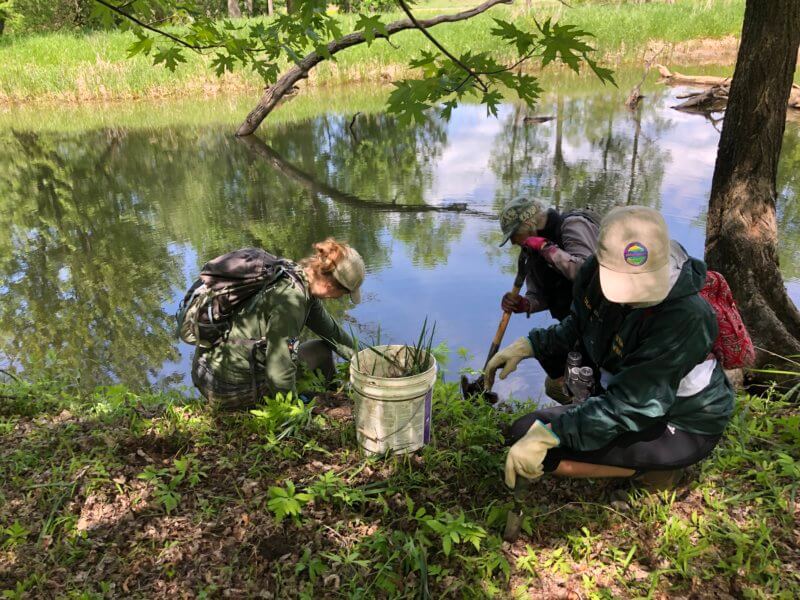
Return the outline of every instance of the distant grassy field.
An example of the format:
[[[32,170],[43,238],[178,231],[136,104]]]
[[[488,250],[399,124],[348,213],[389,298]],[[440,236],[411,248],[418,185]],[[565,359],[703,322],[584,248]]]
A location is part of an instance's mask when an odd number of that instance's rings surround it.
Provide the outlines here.
[[[132,40],[132,34],[118,32],[62,33],[24,37],[0,36],[0,102],[26,102],[39,100],[84,101],[163,97],[181,95],[212,95],[216,93],[258,88],[263,83],[250,73],[237,73],[218,79],[209,68],[210,57],[193,55],[174,74],[161,67],[153,67],[146,57],[127,58],[127,49]],[[639,60],[645,48],[661,41],[670,44],[701,38],[717,38],[738,34],[743,12],[743,0],[685,0],[672,4],[583,4],[570,9],[558,3],[536,4],[533,13],[539,18],[549,15],[577,25],[597,35],[596,46],[610,63]],[[357,81],[388,81],[405,73],[408,60],[431,45],[417,32],[409,31],[393,37],[396,49],[383,42],[357,47],[339,54],[336,63],[323,63],[312,75],[310,85],[332,85]],[[490,34],[493,17],[510,18],[521,24],[530,23],[532,17],[521,9],[500,6],[468,22],[441,25],[434,30],[441,42],[455,52],[493,47],[497,44]],[[437,13],[438,6],[448,6],[440,1],[437,5],[424,5],[417,9],[426,16]],[[343,30],[351,29],[355,16],[339,16]],[[515,58],[509,46],[494,50],[500,58]],[[451,5],[441,11],[458,11],[465,6]],[[385,15],[386,22],[403,16],[398,13]]]

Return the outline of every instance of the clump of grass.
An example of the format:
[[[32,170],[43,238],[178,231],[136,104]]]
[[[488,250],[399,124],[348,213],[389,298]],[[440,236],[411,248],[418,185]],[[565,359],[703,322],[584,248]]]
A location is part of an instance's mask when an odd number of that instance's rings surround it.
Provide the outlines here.
[[[427,372],[432,367],[434,358],[433,351],[436,326],[435,322],[430,327],[426,316],[422,326],[415,345],[401,345],[391,349],[380,349],[380,329],[374,344],[366,345],[362,349],[378,356],[362,363],[361,355],[362,351],[361,344],[355,336],[356,344],[354,358],[357,370],[362,373],[376,376],[376,371],[383,377],[396,378],[409,377]]]

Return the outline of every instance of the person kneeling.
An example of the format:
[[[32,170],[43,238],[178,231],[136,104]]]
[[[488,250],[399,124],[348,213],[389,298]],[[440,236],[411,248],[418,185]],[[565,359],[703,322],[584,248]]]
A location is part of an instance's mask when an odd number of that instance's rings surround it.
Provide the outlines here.
[[[313,245],[315,254],[296,263],[283,259],[276,259],[280,265],[279,276],[265,285],[231,315],[225,335],[218,341],[203,347],[198,344],[193,361],[192,381],[204,397],[225,409],[240,409],[253,407],[262,397],[291,392],[305,401],[311,397],[297,388],[297,374],[299,366],[308,371],[320,373],[329,381],[335,372],[332,350],[348,358],[356,343],[328,313],[321,301],[349,295],[353,303],[358,303],[365,270],[363,259],[354,248],[330,238]],[[216,259],[207,265],[220,261],[233,271],[246,269],[249,263],[257,263],[263,252],[256,249],[244,249]],[[299,344],[299,338],[304,326],[322,338]]]
[[[532,480],[545,472],[574,477],[630,477],[645,474],[650,477],[682,469],[707,457],[718,442],[733,412],[734,392],[721,366],[710,351],[719,331],[713,308],[698,293],[705,282],[706,266],[702,261],[689,257],[679,243],[669,240],[666,223],[658,211],[649,208],[632,206],[613,209],[602,222],[597,253],[582,266],[575,283],[571,313],[563,322],[545,329],[535,329],[499,352],[487,365],[486,380],[491,384],[498,368],[502,380],[525,358],[536,357],[551,378],[563,373],[568,352],[578,349],[594,369],[596,393],[580,404],[544,408],[519,418],[511,427],[505,477],[507,485],[514,487],[518,475]]]

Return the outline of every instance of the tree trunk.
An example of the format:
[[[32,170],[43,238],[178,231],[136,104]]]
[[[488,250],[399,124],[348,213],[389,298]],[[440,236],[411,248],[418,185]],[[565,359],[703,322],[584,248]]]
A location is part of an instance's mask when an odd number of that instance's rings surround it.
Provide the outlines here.
[[[777,361],[767,351],[783,355],[800,354],[800,314],[788,296],[779,270],[776,206],[776,177],[786,118],[788,98],[795,69],[800,38],[800,0],[747,0],[741,39],[717,156],[708,211],[706,259],[710,267],[723,273],[730,285],[744,320],[758,349],[758,365]]]
[[[260,124],[276,107],[285,94],[294,89],[296,83],[308,77],[308,73],[326,58],[314,51],[307,55],[293,67],[282,75],[276,82],[265,90],[258,104],[248,115],[237,131],[236,136],[244,136],[252,134]],[[446,22],[456,22],[469,19],[499,4],[508,4],[513,0],[488,0],[482,4],[472,9],[455,14],[443,15],[418,21],[425,29]],[[327,50],[332,55],[353,46],[364,43],[366,39],[362,31],[348,34],[327,44]],[[400,31],[417,28],[415,24],[409,19],[402,19],[386,24],[387,36],[376,34],[376,38],[388,37]]]
[[[228,9],[228,13],[229,17],[233,18],[237,18],[241,17],[241,11],[239,5],[238,0],[227,0]]]
[[[557,98],[556,125],[556,132],[553,161],[554,173],[553,196],[553,206],[557,209],[561,209],[562,173],[566,171],[566,165],[563,153],[563,137],[564,103],[563,98],[560,93]]]
[[[286,4],[287,14],[293,14],[295,11],[295,7],[293,1],[294,0],[286,0]]]
[[[273,0],[267,0],[267,12],[268,16],[273,16],[274,12],[274,9]]]
[[[247,11],[248,16],[253,16],[253,4],[254,4],[253,0],[246,0],[245,3]]]
[[[626,205],[631,205],[633,201],[633,194],[635,186],[636,174],[636,168],[638,153],[639,140],[641,129],[641,110],[637,107],[635,110],[634,122],[635,120],[635,128],[633,141],[633,145],[629,178],[629,186]]]

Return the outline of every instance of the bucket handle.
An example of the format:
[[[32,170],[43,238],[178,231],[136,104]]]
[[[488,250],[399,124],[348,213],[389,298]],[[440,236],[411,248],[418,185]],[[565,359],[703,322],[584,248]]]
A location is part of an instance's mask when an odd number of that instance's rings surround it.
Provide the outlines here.
[[[394,435],[406,427],[411,423],[418,413],[421,406],[425,404],[424,402],[418,404],[414,412],[405,423],[394,431],[388,434],[384,438],[373,437],[368,434],[363,428],[358,428],[358,432],[359,432],[363,435],[369,440],[373,442],[382,442]]]

